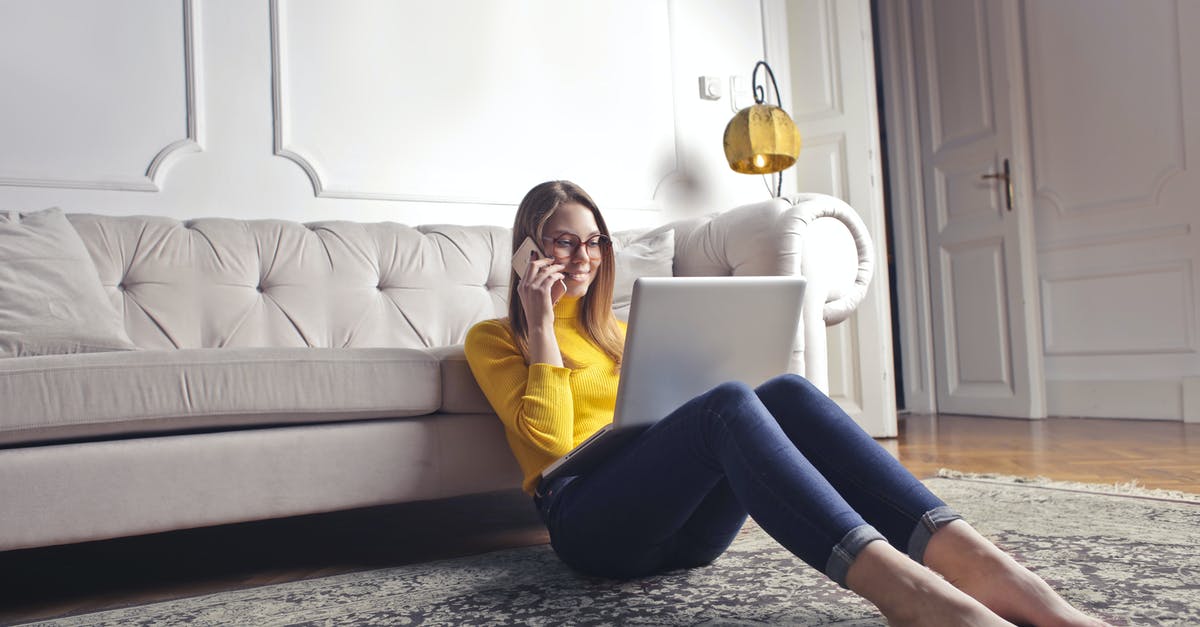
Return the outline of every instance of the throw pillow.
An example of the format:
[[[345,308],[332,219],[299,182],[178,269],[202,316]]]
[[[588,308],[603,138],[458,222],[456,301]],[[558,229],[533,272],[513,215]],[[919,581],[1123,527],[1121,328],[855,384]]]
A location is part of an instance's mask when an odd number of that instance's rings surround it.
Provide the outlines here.
[[[122,317],[105,294],[96,268],[83,242],[60,209],[53,208],[31,213],[0,212],[0,357],[26,356],[135,349],[124,328]]]
[[[615,263],[615,278],[613,300],[614,312],[620,320],[627,321],[632,297],[633,285],[636,279],[643,276],[673,276],[674,238],[674,229],[662,231],[627,231],[613,234]]]

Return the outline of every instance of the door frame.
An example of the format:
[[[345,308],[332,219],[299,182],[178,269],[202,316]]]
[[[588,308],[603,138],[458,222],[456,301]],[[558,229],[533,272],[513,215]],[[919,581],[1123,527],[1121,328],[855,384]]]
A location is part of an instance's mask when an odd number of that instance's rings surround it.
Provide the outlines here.
[[[918,101],[910,0],[873,0],[878,16],[876,44],[880,50],[879,79],[885,105],[882,110],[887,137],[885,158],[888,164],[891,217],[894,229],[896,300],[901,352],[901,378],[906,411],[936,414],[937,408],[927,233],[925,220]],[[1030,281],[1038,281],[1036,239],[1033,229],[1033,194],[1031,186],[1031,143],[1026,90],[1024,48],[1021,32],[1021,8],[1017,0],[984,0],[1004,3],[1003,33],[1007,40],[1008,94],[1012,127],[1012,161],[1016,164],[1015,211],[1026,214],[1019,223],[1022,272]],[[1045,418],[1046,410],[1042,316],[1038,288],[1022,301],[1028,330],[1024,338],[1032,372],[1030,418]]]

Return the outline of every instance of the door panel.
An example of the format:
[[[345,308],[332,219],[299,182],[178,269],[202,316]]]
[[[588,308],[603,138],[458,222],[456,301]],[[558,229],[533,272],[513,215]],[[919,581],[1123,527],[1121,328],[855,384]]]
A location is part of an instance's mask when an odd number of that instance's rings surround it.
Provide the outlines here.
[[[1002,173],[1005,160],[1021,161],[1013,171],[1016,185],[1023,185],[1028,162],[1014,152],[1012,110],[1021,103],[1008,81],[1009,53],[1005,46],[1009,26],[1016,23],[1016,5],[1010,0],[919,0],[913,4],[913,26],[921,131],[924,208],[928,240],[937,408],[938,412],[1030,417],[1044,417],[1039,324],[1030,321],[1026,304],[1037,300],[1032,246],[1021,242],[1030,209],[1019,202],[1010,209],[1008,180],[983,177]]]
[[[950,276],[952,280],[943,282],[943,300],[948,309],[945,314],[949,329],[957,331],[948,334],[947,357],[947,385],[950,396],[1004,397],[1014,395],[1011,373],[1011,351],[1007,336],[1008,322],[1003,242],[1003,238],[991,238],[986,240],[961,243],[952,248],[942,248],[942,276]]]
[[[933,2],[927,21],[931,36],[927,49],[928,55],[930,87],[933,125],[931,129],[933,145],[937,151],[994,133],[991,90],[989,82],[986,23],[984,19],[985,7],[982,0],[953,0]]]

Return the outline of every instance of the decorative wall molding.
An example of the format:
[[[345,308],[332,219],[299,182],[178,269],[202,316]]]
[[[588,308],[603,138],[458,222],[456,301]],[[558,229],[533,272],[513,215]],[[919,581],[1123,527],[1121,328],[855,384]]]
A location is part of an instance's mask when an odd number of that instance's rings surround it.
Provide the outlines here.
[[[1041,277],[1041,294],[1045,355],[1051,356],[1116,355],[1145,355],[1195,352],[1199,350],[1194,331],[1196,323],[1192,309],[1194,279],[1191,259],[1170,263],[1056,274]],[[1091,325],[1082,331],[1080,325]]]
[[[161,192],[161,179],[176,155],[201,151],[200,137],[200,124],[196,101],[195,38],[193,0],[181,0],[183,39],[183,57],[185,82],[186,136],[163,147],[151,160],[142,176],[123,177],[88,180],[46,177],[28,177],[0,176],[0,186],[70,189],[80,189],[149,192]]]
[[[1062,74],[1047,77],[1047,72],[1053,72],[1054,61],[1063,58],[1059,51],[1042,49],[1046,41],[1058,42],[1059,32],[1047,33],[1044,40],[1038,36],[1039,28],[1053,28],[1055,24],[1027,15],[1031,11],[1046,11],[1050,5],[1033,5],[1026,11],[1025,28],[1032,57],[1042,61],[1026,65],[1031,104],[1034,190],[1037,199],[1055,210],[1060,217],[1076,219],[1097,214],[1158,207],[1164,190],[1170,181],[1186,170],[1185,139],[1187,135],[1179,25],[1178,3],[1119,7],[1149,15],[1148,11],[1165,7],[1168,13],[1162,21],[1169,27],[1167,37],[1161,41],[1148,39],[1143,32],[1126,32],[1126,26],[1112,26],[1127,37],[1144,40],[1135,50],[1146,55],[1153,45],[1163,58],[1143,65],[1156,68],[1154,72],[1142,75],[1165,79],[1162,93],[1144,93],[1138,96],[1140,114],[1145,115],[1152,106],[1160,108],[1144,128],[1156,130],[1153,136],[1144,138],[1144,146],[1152,146],[1157,153],[1153,160],[1124,149],[1126,142],[1114,140],[1104,128],[1068,128],[1048,121],[1078,119],[1060,110],[1044,111],[1037,108],[1056,105],[1076,110],[1079,101],[1091,101],[1093,107],[1106,107],[1110,99],[1103,92],[1061,94],[1059,100],[1037,93],[1036,89],[1062,85]],[[1114,156],[1130,155],[1122,164],[1107,158],[1108,169],[1101,169],[1105,162],[1095,159],[1061,158],[1056,162],[1048,147],[1078,146],[1077,153],[1093,151],[1097,145],[1078,145],[1067,132],[1102,137]],[[1104,65],[1106,74],[1102,87],[1127,94],[1132,88],[1120,80],[1108,81],[1109,76],[1137,76],[1143,64],[1132,63],[1125,67],[1113,67],[1112,59],[1093,62]],[[1110,38],[1099,34],[1099,39],[1088,42],[1123,57],[1131,53],[1127,50],[1112,47]],[[1111,118],[1121,118],[1126,109],[1115,103]],[[1080,198],[1081,190],[1100,191],[1099,195]],[[1126,24],[1118,15],[1112,15],[1109,24]],[[1137,119],[1123,119],[1124,126],[1136,123]],[[1168,123],[1171,129],[1159,128]],[[1087,54],[1085,47],[1078,54]],[[1081,10],[1092,12],[1090,7]]]
[[[1183,404],[1184,384],[1182,380],[1155,379],[1151,380],[1047,380],[1047,406],[1049,415],[1054,416],[1183,421],[1185,408]],[[1200,409],[1188,407],[1189,412]]]
[[[1191,224],[1175,224],[1125,231],[1104,233],[1063,239],[1041,243],[1038,249],[1039,253],[1072,251],[1095,247],[1109,246],[1177,237],[1187,237],[1191,232]]]
[[[1180,161],[1167,164],[1157,173],[1150,176],[1151,181],[1146,185],[1146,189],[1142,192],[1101,200],[1073,204],[1066,199],[1067,194],[1048,186],[1038,186],[1035,193],[1037,198],[1050,206],[1060,215],[1067,218],[1087,218],[1097,213],[1105,213],[1138,210],[1149,208],[1157,208],[1160,204],[1160,198],[1169,181],[1177,175],[1186,171],[1182,158],[1182,144],[1179,144]]]
[[[414,193],[400,190],[364,190],[340,185],[334,182],[330,167],[319,158],[320,151],[292,137],[291,119],[285,101],[290,88],[287,77],[289,59],[284,58],[287,47],[287,9],[283,0],[269,0],[270,21],[274,154],[297,164],[310,180],[315,197],[328,198],[457,204],[514,206],[520,197]],[[609,209],[658,211],[659,207],[652,197],[658,186],[651,184],[645,198],[608,204]],[[673,144],[674,171],[679,169],[679,143],[676,135]],[[671,85],[670,75],[663,77],[663,85]],[[660,185],[665,177],[660,176],[656,183]]]
[[[280,0],[269,0],[271,54],[273,133],[274,154],[297,164],[311,180],[315,197],[345,197],[326,193],[320,174],[314,164],[297,150],[284,146],[285,116],[282,104],[283,92],[283,62],[281,56],[281,14]],[[454,202],[446,199],[441,200],[428,199],[432,202]],[[393,200],[418,200],[410,198],[393,198]]]
[[[161,184],[159,179],[165,172],[174,155],[201,151],[199,121],[197,110],[196,77],[195,65],[196,61],[196,49],[193,4],[193,0],[183,0],[183,25],[186,110],[186,137],[164,147],[154,158],[146,170],[146,177],[152,181],[157,190]]]

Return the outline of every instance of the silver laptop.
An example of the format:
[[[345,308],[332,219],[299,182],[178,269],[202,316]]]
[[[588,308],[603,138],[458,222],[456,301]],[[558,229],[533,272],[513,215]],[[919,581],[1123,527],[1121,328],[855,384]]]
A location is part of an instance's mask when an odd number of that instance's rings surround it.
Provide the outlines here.
[[[689,400],[723,382],[739,381],[754,387],[787,370],[799,324],[805,283],[802,277],[641,277],[635,282],[617,393],[614,421],[542,471],[543,480],[583,472],[649,426],[663,418]]]

